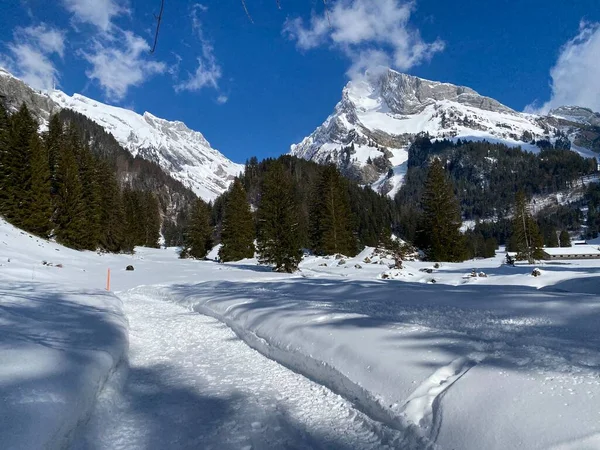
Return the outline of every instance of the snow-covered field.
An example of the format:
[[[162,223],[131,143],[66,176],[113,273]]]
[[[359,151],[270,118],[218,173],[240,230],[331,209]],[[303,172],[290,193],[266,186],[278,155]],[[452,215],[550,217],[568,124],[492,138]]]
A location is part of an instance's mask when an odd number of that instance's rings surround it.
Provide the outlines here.
[[[0,220],[0,448],[173,448],[299,448],[600,449],[600,261],[573,261],[539,265],[541,277],[531,276],[533,266],[504,267],[501,252],[496,258],[433,267],[430,263],[408,262],[403,270],[390,269],[370,248],[355,258],[307,258],[296,275],[275,274],[251,260],[230,264],[178,260],[174,249],[140,249],[132,256],[77,252],[28,236]],[[107,268],[112,268],[112,294],[104,292]],[[487,277],[471,277],[472,268]],[[136,271],[124,271],[130,263]]]

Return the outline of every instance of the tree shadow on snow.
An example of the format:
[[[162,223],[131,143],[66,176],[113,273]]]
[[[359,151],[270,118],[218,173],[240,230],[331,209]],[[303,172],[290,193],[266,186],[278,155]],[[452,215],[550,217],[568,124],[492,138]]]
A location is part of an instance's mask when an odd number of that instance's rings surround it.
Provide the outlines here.
[[[350,450],[354,447],[345,443],[343,435],[324,435],[295,420],[281,405],[266,411],[249,409],[248,405],[256,404],[256,399],[241,393],[206,394],[214,389],[203,389],[202,382],[192,388],[188,386],[174,386],[172,382],[164,382],[171,377],[172,368],[167,363],[146,368],[126,368],[126,381],[120,389],[122,398],[116,406],[110,400],[105,404],[100,403],[100,414],[105,416],[112,414],[125,422],[114,423],[115,436],[112,429],[105,430],[106,422],[101,420],[99,425],[93,420],[79,432],[72,450],[105,450],[118,441],[119,448],[152,450],[191,449],[237,450],[247,448],[282,450],[293,449],[304,450],[315,449]],[[252,425],[259,422],[258,428]]]
[[[466,285],[455,286],[387,281],[363,281],[320,279],[296,279],[263,282],[214,282],[195,285],[177,285],[170,288],[176,296],[192,303],[198,298],[196,310],[203,312],[202,304],[209,300],[211,309],[221,311],[227,310],[228,317],[247,317],[244,321],[252,330],[267,329],[271,320],[277,321],[280,335],[286,336],[302,329],[350,329],[373,330],[411,327],[409,342],[403,333],[386,333],[388,345],[409,346],[427,351],[436,349],[456,358],[487,349],[496,356],[486,359],[486,365],[519,369],[520,361],[527,360],[530,368],[551,369],[555,366],[535,350],[543,347],[542,353],[562,358],[568,363],[565,367],[600,368],[600,296],[563,291],[581,282],[576,280],[540,290],[532,287],[518,286]],[[599,358],[586,358],[581,352],[595,354]],[[493,351],[500,346],[506,348],[504,352]],[[594,282],[589,280],[590,291]]]

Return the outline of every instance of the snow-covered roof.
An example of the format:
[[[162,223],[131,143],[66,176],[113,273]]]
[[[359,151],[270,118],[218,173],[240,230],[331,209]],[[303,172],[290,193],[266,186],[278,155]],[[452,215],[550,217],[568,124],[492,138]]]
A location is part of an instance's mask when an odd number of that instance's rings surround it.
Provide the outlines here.
[[[551,256],[581,255],[595,255],[600,256],[600,247],[595,245],[577,245],[572,247],[550,248],[544,248],[545,253]]]

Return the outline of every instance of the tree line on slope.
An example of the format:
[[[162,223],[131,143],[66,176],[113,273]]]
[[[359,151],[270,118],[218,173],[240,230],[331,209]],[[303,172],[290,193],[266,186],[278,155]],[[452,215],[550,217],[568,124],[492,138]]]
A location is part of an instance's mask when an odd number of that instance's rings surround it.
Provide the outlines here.
[[[432,141],[425,135],[417,138],[409,150],[408,168],[404,184],[395,197],[400,213],[398,233],[412,242],[418,242],[423,219],[422,197],[431,159],[437,157],[444,161],[444,165],[454,186],[454,190],[459,200],[462,219],[476,222],[475,228],[467,232],[470,256],[488,257],[493,255],[492,249],[498,244],[508,244],[512,233],[510,217],[514,209],[516,192],[522,191],[528,199],[535,195],[551,194],[577,186],[581,178],[597,172],[597,160],[587,159],[565,148],[563,144],[553,146],[548,142],[538,154],[488,142],[442,141]],[[538,212],[537,217],[543,235],[550,247],[556,243],[555,235],[560,231],[568,231],[574,234],[579,233],[585,221],[580,211],[582,204],[568,206],[554,206],[545,208]]]
[[[59,112],[60,120],[73,125],[95,156],[108,164],[122,187],[126,186],[135,191],[152,192],[159,201],[162,219],[162,232],[167,242],[173,245],[181,245],[186,224],[189,213],[197,198],[194,192],[167,174],[159,165],[154,162],[146,160],[138,156],[134,157],[117,142],[113,135],[106,131],[103,127],[81,114],[71,110],[64,109]]]
[[[109,163],[93,154],[72,123],[64,122],[56,115],[52,116],[48,125],[48,130],[40,135],[38,131],[39,125],[25,105],[12,115],[0,104],[0,213],[7,221],[24,230],[44,238],[54,238],[60,243],[72,248],[92,250],[101,249],[112,252],[131,251],[137,245],[156,247],[160,236],[160,212],[157,198],[149,191],[139,191],[128,188],[122,189]]]
[[[360,187],[343,177],[334,165],[323,166],[290,156],[283,156],[276,160],[268,159],[259,163],[255,157],[249,160],[241,177],[235,180],[230,190],[211,205],[198,201],[191,218],[185,240],[183,257],[204,258],[215,242],[222,243],[218,257],[225,262],[252,257],[256,251],[261,262],[273,265],[277,271],[292,272],[297,268],[304,250],[320,255],[341,254],[354,257],[365,246],[389,245],[391,232],[397,224],[398,208],[393,201],[366,188]],[[468,257],[464,236],[460,232],[461,221],[459,206],[450,181],[441,163],[433,161],[422,202],[425,210],[424,230],[421,241],[430,259],[458,262]]]

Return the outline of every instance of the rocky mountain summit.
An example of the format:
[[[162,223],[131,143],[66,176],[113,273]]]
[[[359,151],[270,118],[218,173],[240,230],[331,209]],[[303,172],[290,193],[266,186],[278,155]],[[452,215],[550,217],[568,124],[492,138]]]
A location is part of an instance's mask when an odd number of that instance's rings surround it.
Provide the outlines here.
[[[212,147],[201,133],[190,129],[182,122],[165,120],[146,112],[142,115],[130,110],[108,105],[78,94],[70,96],[60,91],[38,92],[4,70],[0,69],[0,99],[12,109],[17,109],[23,102],[37,116],[43,127],[51,115],[63,109],[70,109],[89,118],[114,136],[118,143],[134,157],[138,156],[157,164],[170,176],[192,190],[199,196],[207,201],[213,200],[227,190],[233,178],[243,170],[243,165],[234,163]]]
[[[573,150],[589,157],[596,156],[600,149],[600,115],[584,108],[572,107],[558,108],[546,116],[518,112],[489,97],[482,96],[471,88],[427,80],[387,69],[382,72],[366,74],[363,79],[350,81],[343,90],[342,98],[325,122],[301,142],[291,147],[290,154],[321,163],[334,163],[348,176],[383,193],[394,195],[402,184],[405,173],[409,147],[417,135],[426,134],[435,139],[486,140],[524,148],[530,151],[539,151],[537,141],[554,142],[558,139],[568,140]]]

